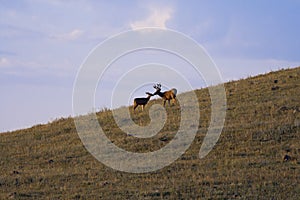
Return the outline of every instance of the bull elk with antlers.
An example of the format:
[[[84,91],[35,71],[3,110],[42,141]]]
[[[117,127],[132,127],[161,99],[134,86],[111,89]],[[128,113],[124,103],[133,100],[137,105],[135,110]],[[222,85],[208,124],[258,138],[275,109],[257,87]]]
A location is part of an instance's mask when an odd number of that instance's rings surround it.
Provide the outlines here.
[[[173,100],[173,104],[175,104],[176,100],[177,89],[173,88],[171,90],[163,92],[161,92],[161,84],[157,84],[153,86],[156,90],[154,94],[152,95],[159,95],[162,99],[163,97],[164,103],[164,107],[167,100],[168,100],[169,106],[170,104],[170,100]]]

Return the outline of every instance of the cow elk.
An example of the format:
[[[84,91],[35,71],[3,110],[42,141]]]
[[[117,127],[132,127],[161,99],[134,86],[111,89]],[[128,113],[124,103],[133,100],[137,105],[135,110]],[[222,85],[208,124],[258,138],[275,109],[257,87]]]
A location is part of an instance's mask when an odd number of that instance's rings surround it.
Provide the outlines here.
[[[142,107],[142,111],[143,111],[145,106],[148,102],[150,100],[151,96],[155,96],[154,95],[148,92],[145,93],[148,95],[146,98],[135,98],[134,100],[133,107],[135,112],[136,107],[137,108],[140,104]]]
[[[173,104],[175,104],[176,100],[177,89],[173,88],[171,90],[163,92],[161,92],[161,84],[157,84],[153,86],[156,90],[154,94],[152,95],[159,95],[162,99],[163,97],[164,103],[164,107],[167,100],[168,100],[169,106],[170,104],[170,100],[173,100]]]

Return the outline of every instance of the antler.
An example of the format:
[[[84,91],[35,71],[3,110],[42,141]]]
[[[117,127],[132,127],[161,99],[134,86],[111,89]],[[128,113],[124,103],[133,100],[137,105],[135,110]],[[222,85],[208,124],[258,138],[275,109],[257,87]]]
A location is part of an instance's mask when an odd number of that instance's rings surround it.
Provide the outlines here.
[[[161,84],[159,83],[153,86],[155,89],[161,89]]]

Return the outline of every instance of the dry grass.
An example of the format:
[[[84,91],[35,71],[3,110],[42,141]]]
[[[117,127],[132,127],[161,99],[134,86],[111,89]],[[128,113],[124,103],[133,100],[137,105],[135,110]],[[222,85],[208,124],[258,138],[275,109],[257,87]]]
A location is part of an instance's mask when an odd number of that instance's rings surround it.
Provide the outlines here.
[[[298,199],[300,194],[300,68],[284,70],[242,80],[225,83],[228,105],[225,126],[218,143],[205,159],[198,159],[198,153],[210,119],[210,99],[207,89],[195,90],[199,99],[201,117],[199,130],[193,143],[186,153],[171,165],[153,173],[141,174],[133,174],[120,172],[110,169],[99,162],[89,154],[82,144],[77,134],[72,118],[60,119],[45,125],[38,125],[28,129],[0,134],[1,163],[0,168],[0,199],[14,198],[19,199],[157,199],[232,199],[236,198],[259,199]],[[177,131],[180,113],[178,105],[168,108],[168,120],[162,131],[152,139],[139,139],[126,135],[117,127],[109,110],[105,110],[96,114],[107,136],[119,146],[130,151],[145,152],[157,150],[168,143]],[[139,124],[146,125],[149,121],[149,117],[145,111],[132,116],[134,121]],[[291,159],[283,162],[284,155],[289,155]],[[149,103],[161,103],[160,99]]]

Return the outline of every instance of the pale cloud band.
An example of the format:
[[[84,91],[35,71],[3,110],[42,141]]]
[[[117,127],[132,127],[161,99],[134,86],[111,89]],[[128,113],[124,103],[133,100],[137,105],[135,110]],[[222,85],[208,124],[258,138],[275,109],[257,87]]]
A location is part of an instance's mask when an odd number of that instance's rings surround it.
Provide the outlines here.
[[[75,29],[70,32],[61,34],[51,35],[50,38],[54,39],[63,40],[67,40],[65,41],[71,40],[75,40],[81,37],[84,33],[84,31],[80,29]]]
[[[0,59],[0,67],[8,67],[10,64],[10,62],[7,58],[3,57],[1,58]]]
[[[166,29],[167,27],[166,25],[167,21],[171,19],[174,12],[174,10],[170,7],[165,7],[161,8],[155,7],[151,7],[149,8],[150,12],[150,15],[145,19],[140,20],[130,23],[130,25],[131,29],[135,30],[140,28],[151,27]]]

